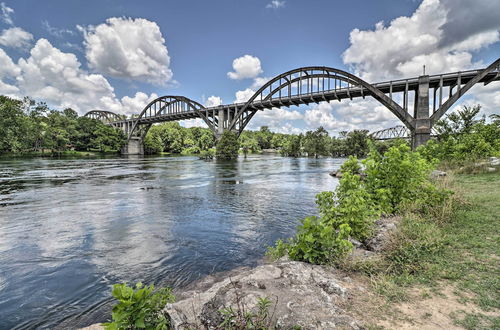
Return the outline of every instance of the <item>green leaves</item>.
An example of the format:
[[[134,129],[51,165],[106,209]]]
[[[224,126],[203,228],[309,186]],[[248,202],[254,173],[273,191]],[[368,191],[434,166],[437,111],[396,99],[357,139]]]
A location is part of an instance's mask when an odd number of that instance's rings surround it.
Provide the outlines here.
[[[112,309],[112,316],[113,322],[104,324],[106,330],[123,329],[168,329],[169,326],[167,317],[163,314],[162,310],[167,303],[175,302],[175,298],[169,288],[162,288],[155,290],[153,285],[145,286],[140,282],[135,285],[135,289],[125,284],[115,284],[112,289],[112,296],[119,301]]]

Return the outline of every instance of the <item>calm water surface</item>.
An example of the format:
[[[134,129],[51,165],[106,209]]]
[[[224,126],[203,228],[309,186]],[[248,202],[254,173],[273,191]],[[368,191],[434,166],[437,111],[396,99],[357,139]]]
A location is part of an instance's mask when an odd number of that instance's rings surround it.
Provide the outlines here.
[[[292,236],[300,218],[315,213],[314,198],[317,192],[335,189],[337,181],[327,173],[340,167],[343,159],[293,159],[270,155],[258,155],[232,162],[205,162],[193,157],[174,157],[94,159],[30,159],[0,160],[0,329],[33,328],[73,328],[107,320],[111,304],[110,287],[113,283],[141,281],[180,288],[208,274],[232,269],[241,266],[253,266],[262,258],[266,247],[279,238]]]

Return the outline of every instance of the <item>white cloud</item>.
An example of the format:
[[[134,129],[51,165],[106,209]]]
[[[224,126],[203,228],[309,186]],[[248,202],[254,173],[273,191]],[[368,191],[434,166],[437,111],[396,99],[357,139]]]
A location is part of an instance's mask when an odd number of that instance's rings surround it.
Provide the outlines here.
[[[267,7],[265,8],[276,9],[281,8],[285,6],[286,1],[274,0],[273,0],[265,6]]]
[[[205,103],[205,106],[208,107],[214,107],[222,104],[222,100],[221,97],[217,96],[210,96]]]
[[[66,35],[73,35],[76,33],[72,30],[63,28],[57,28],[50,25],[48,21],[44,20],[42,23],[43,28],[51,35],[58,38],[63,38],[65,34]]]
[[[236,98],[234,102],[237,103],[242,103],[247,101],[254,95],[255,91],[249,88],[246,88],[248,89],[238,91],[234,94]]]
[[[255,80],[254,81],[250,88],[254,90],[257,90],[267,83],[271,78],[263,77],[257,77],[253,79]]]
[[[163,36],[157,24],[142,18],[108,18],[105,23],[97,26],[79,27],[84,34],[84,43],[89,67],[100,73],[120,78],[127,78],[140,81],[144,81],[160,85],[164,85],[171,80],[173,74],[169,67],[170,60]]]
[[[83,114],[90,110],[97,109],[107,110],[122,114],[138,113],[152,100],[158,97],[155,93],[148,95],[139,91],[134,97],[125,96],[120,99],[116,97],[114,90],[105,77],[98,74],[92,74],[82,69],[80,63],[75,55],[70,53],[65,53],[54,47],[45,39],[39,39],[31,50],[28,58],[21,58],[16,66],[12,59],[0,48],[0,93],[19,98],[28,95],[39,101],[43,101],[54,107],[61,109],[70,107]]]
[[[13,25],[13,21],[12,17],[11,17],[14,12],[14,10],[6,5],[4,2],[1,2],[0,5],[1,12],[0,19],[5,23],[9,25]]]
[[[8,47],[17,48],[24,48],[28,47],[33,39],[33,35],[19,27],[13,27],[8,29],[3,30],[0,36],[0,45]]]
[[[479,3],[465,0],[424,0],[410,17],[399,17],[386,24],[378,22],[372,30],[353,29],[350,34],[350,45],[343,54],[344,63],[350,65],[357,75],[371,82],[421,75],[425,64],[427,74],[436,74],[484,67],[489,64],[474,60],[475,53],[500,41],[500,21],[497,14],[500,10],[500,0],[483,0]],[[495,87],[476,86],[466,94],[466,103],[478,102],[484,105],[483,110],[487,113],[498,112],[500,95],[497,83],[492,83]],[[362,121],[356,127],[365,127],[370,122]],[[380,128],[389,127],[381,123]],[[454,108],[462,106],[458,103]]]
[[[20,70],[10,57],[6,54],[4,50],[0,48],[0,94],[10,96],[16,96],[19,91],[18,87],[17,87],[10,81],[14,81],[15,77],[20,74]]]
[[[289,110],[281,108],[274,108],[270,110],[258,111],[252,119],[247,128],[253,130],[258,129],[262,126],[268,126],[273,132],[284,133],[291,133],[298,134],[302,132],[303,130],[294,126],[290,121],[303,120],[303,115],[299,111],[295,110]]]
[[[232,65],[234,72],[228,72],[227,74],[230,79],[235,79],[254,78],[258,76],[259,74],[263,72],[261,68],[261,63],[258,57],[256,57],[249,55],[244,55],[244,56],[234,59]]]
[[[154,93],[148,95],[142,92],[137,92],[134,97],[125,96],[121,98],[121,102],[112,101],[115,108],[115,112],[130,115],[135,114],[139,114],[145,107],[147,105],[152,101],[158,97],[158,95]]]
[[[364,30],[354,29],[350,34],[351,46],[343,53],[343,61],[353,67],[357,74],[369,81],[381,80],[420,75],[424,64],[428,74],[457,71],[480,65],[480,63],[473,63],[471,52],[476,51],[500,40],[500,20],[497,20],[496,29],[489,25],[487,30],[477,30],[475,34],[463,39],[443,44],[443,40],[453,32],[442,28],[448,23],[456,19],[451,15],[457,15],[452,3],[435,0],[424,0],[415,12],[409,17],[399,17],[390,22],[387,26],[382,22],[377,23],[374,30]],[[481,21],[482,16],[475,16],[474,21]],[[470,6],[481,7],[470,2]],[[500,12],[500,2],[496,6]],[[471,11],[469,16],[475,12]]]
[[[305,111],[304,118],[308,129],[315,129],[320,126],[322,126],[331,133],[335,134],[344,131],[350,131],[356,129],[366,129],[373,131],[386,127],[395,126],[399,124],[398,118],[374,99],[367,99],[344,103],[334,102],[329,103],[323,102]]]

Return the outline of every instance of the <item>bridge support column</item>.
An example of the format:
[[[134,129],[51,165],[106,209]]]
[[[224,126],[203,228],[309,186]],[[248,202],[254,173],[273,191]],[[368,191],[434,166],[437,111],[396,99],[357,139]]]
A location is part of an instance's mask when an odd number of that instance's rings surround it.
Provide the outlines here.
[[[217,141],[219,140],[224,132],[226,124],[224,109],[219,109],[217,114],[218,124],[217,130],[215,135]]]
[[[421,145],[425,144],[430,138],[431,132],[431,121],[429,115],[429,76],[425,75],[419,77],[419,84],[415,100],[414,109],[415,126],[412,132],[412,148],[414,149]]]
[[[133,137],[128,140],[128,142],[122,147],[121,154],[124,155],[144,155],[144,147],[142,139],[139,137]]]

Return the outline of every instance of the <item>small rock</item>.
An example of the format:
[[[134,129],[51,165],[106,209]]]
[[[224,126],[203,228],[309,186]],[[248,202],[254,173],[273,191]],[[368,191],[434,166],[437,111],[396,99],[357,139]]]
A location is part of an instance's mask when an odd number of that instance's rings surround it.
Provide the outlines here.
[[[447,174],[446,172],[437,170],[433,170],[431,173],[431,178],[435,178],[442,177],[446,176]]]
[[[489,160],[490,165],[493,166],[499,166],[500,164],[500,158],[494,157],[490,157]]]
[[[342,172],[339,170],[335,171],[333,171],[329,173],[330,176],[340,178],[342,177]]]
[[[486,170],[488,172],[495,172],[496,170],[496,168],[492,167],[487,167]]]

